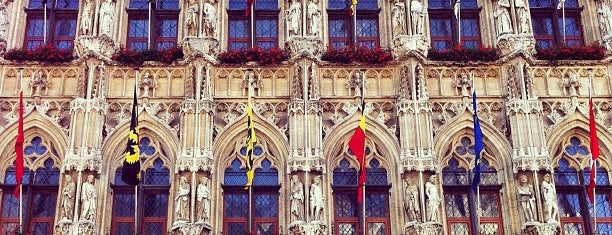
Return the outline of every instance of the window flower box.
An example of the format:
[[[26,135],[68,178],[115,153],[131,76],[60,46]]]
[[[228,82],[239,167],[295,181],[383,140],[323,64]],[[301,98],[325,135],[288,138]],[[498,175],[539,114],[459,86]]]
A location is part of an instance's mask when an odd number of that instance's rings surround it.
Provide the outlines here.
[[[260,65],[275,65],[287,60],[288,58],[288,53],[281,49],[277,48],[265,49],[255,47],[257,48],[241,49],[234,50],[227,52],[222,52],[217,55],[217,59],[220,63],[227,64],[244,64],[251,61],[257,62]]]
[[[428,59],[436,61],[455,61],[460,62],[481,61],[485,62],[499,60],[499,56],[497,52],[494,48],[480,46],[476,47],[465,47],[461,45],[460,46],[456,46],[448,50],[443,50],[431,49],[428,53]]]
[[[11,49],[4,55],[4,59],[18,62],[27,61],[35,61],[40,62],[46,64],[53,64],[70,62],[74,59],[73,50],[71,49],[61,49],[55,48],[54,44],[47,44],[31,49]]]
[[[351,47],[335,48],[329,47],[326,52],[322,55],[321,59],[333,63],[339,63],[346,64],[354,62],[358,62],[362,63],[369,64],[381,65],[389,62],[393,59],[392,55],[388,50],[377,47],[378,48],[371,49],[366,47],[362,47],[355,49]]]
[[[537,54],[534,56],[538,59],[543,60],[552,60],[550,61],[559,60],[603,60],[605,53],[605,47],[597,43],[592,44],[584,46],[576,47],[563,46],[557,47],[553,47],[541,49],[537,49]]]
[[[137,66],[141,65],[144,61],[155,61],[160,62],[166,64],[170,64],[178,60],[183,58],[183,54],[182,49],[177,47],[158,50],[148,50],[140,51],[128,49],[121,47],[119,51],[118,51],[112,55],[111,59],[125,65],[133,65]]]

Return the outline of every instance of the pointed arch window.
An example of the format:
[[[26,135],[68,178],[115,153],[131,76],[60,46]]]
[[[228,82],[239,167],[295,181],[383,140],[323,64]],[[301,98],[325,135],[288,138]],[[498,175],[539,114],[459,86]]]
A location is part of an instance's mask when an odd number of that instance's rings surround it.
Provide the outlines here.
[[[141,162],[145,162],[147,158],[155,157],[150,166],[144,168],[141,178],[141,184],[139,185],[137,202],[139,206],[138,229],[136,232],[134,225],[135,219],[134,215],[135,203],[134,187],[126,184],[121,180],[122,167],[116,168],[114,182],[111,186],[113,193],[113,210],[111,220],[111,234],[166,234],[168,215],[168,205],[170,185],[170,172],[169,168],[165,166],[164,161],[157,155],[166,156],[165,151],[155,143],[148,137],[141,137],[140,144]]]
[[[442,180],[444,192],[444,197],[447,225],[450,234],[476,234],[477,224],[476,215],[478,215],[476,200],[470,200],[477,197],[476,193],[471,189],[471,182],[473,177],[471,169],[468,170],[461,166],[459,159],[466,158],[473,158],[474,152],[474,145],[473,140],[467,137],[462,137],[454,150],[455,157],[452,157],[442,171]],[[502,212],[499,193],[501,189],[498,179],[497,170],[492,168],[486,158],[481,158],[480,206],[482,213],[480,216],[480,234],[503,234]]]
[[[360,213],[363,213],[357,202],[358,179],[358,173],[356,169],[352,167],[347,159],[342,159],[339,164],[333,171],[332,185],[334,205],[334,230],[338,234],[345,235],[358,234]],[[370,161],[366,170],[366,193],[364,199],[366,203],[365,213],[367,234],[373,234],[389,235],[391,232],[389,212],[389,191],[391,186],[388,183],[386,169],[381,167],[378,160],[375,158]],[[367,148],[366,155],[370,152]]]
[[[278,176],[278,170],[274,168],[271,161],[265,158],[261,162],[261,167],[255,169],[255,173],[252,187],[253,193],[252,204],[254,233],[259,234],[278,234],[279,231],[278,218],[279,213],[278,208],[279,201],[278,194],[280,187]],[[222,188],[224,200],[223,205],[223,216],[224,223],[223,227],[227,234],[243,234],[248,233],[248,212],[249,202],[248,191],[243,189],[247,181],[246,172],[246,168],[242,168],[242,162],[236,157],[231,163],[230,167],[225,170]],[[261,146],[256,145],[254,149],[255,158],[262,157],[264,152]],[[242,147],[240,151],[241,154],[246,154],[246,148]]]
[[[46,33],[46,43],[52,43],[56,48],[65,49],[72,48],[76,32],[77,17],[79,6],[79,0],[30,0],[25,10],[27,15],[26,22],[26,29],[24,41],[24,48],[31,49],[41,46],[45,44],[44,40],[45,24],[44,18],[45,6],[47,10]]]
[[[588,146],[588,142],[584,143],[579,137],[574,136],[570,138],[563,149],[562,156],[558,161],[554,173],[555,185],[557,192],[557,197],[561,227],[561,234],[594,234],[595,228],[592,223],[595,214],[593,211],[593,205],[588,198],[586,192],[589,182],[590,168],[586,168],[581,171],[572,166],[571,162],[576,161],[581,161],[586,158],[590,158],[590,152]],[[597,185],[595,197],[596,202],[597,224],[597,231],[612,231],[612,211],[611,207],[612,201],[612,187],[610,184],[608,171],[603,168],[598,168],[597,173]]]

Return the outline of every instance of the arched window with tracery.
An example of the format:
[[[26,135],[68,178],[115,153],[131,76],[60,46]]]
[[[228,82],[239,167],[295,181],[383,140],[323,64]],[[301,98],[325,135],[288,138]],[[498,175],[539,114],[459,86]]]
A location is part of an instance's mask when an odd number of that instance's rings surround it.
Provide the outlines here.
[[[143,170],[139,187],[138,196],[138,222],[139,226],[138,231],[134,232],[135,212],[135,196],[134,187],[126,184],[121,180],[122,167],[116,168],[114,182],[111,186],[113,193],[113,210],[111,220],[111,234],[165,234],[167,225],[168,213],[168,205],[170,185],[170,171],[167,165],[162,159],[167,157],[166,153],[158,142],[154,142],[148,137],[144,137],[140,139],[140,156]]]
[[[356,168],[352,166],[345,156],[333,170],[332,184],[333,196],[333,226],[334,234],[347,235],[360,234],[360,218],[362,218],[363,210],[357,202],[358,188],[358,172]],[[365,210],[366,230],[368,235],[387,235],[391,234],[389,214],[389,193],[390,187],[387,177],[387,170],[380,166],[380,161],[374,158],[367,163],[366,176],[366,192],[364,199],[366,207]],[[366,147],[366,156],[374,154],[369,147]],[[348,149],[346,153],[349,157],[355,158]]]
[[[22,192],[23,200],[23,222],[25,230],[24,233],[39,234],[51,234],[53,231],[53,226],[55,215],[55,206],[57,203],[57,196],[60,175],[59,164],[53,159],[59,159],[59,155],[54,147],[52,143],[37,136],[26,142],[24,149],[24,162],[26,166],[24,172]],[[2,197],[2,210],[0,220],[2,227],[2,233],[15,232],[19,225],[19,199],[14,197],[13,193],[16,182],[15,167],[9,167],[5,173],[4,184],[0,187],[4,193]],[[27,168],[30,162],[36,168],[33,172]]]
[[[589,183],[590,170],[589,166],[580,172],[578,164],[588,163],[588,158],[591,158],[587,140],[577,136],[573,136],[565,143],[559,159],[556,163],[554,174],[555,185],[557,192],[557,197],[561,227],[561,234],[594,234],[595,229],[592,223],[594,215],[593,206],[587,196],[586,190]],[[600,165],[598,160],[598,167],[596,181],[597,184],[596,193],[597,228],[597,232],[612,231],[612,211],[611,207],[612,199],[612,187],[610,184],[608,171]]]
[[[280,187],[278,175],[278,171],[267,157],[263,147],[264,146],[256,145],[253,151],[255,162],[262,158],[258,167],[256,163],[252,189],[253,190],[252,205],[253,223],[252,227],[255,234],[270,235],[279,233],[278,220],[278,206],[279,202],[278,194]],[[224,201],[223,202],[223,231],[228,234],[249,234],[248,216],[249,200],[248,190],[243,189],[247,181],[246,172],[243,162],[246,154],[246,147],[242,146],[238,152],[238,157],[234,158],[229,167],[225,169],[222,188]]]
[[[477,198],[477,194],[471,189],[471,185],[473,174],[471,170],[474,165],[473,161],[474,157],[474,140],[468,137],[462,137],[459,142],[454,144],[453,157],[450,158],[442,171],[442,178],[447,225],[449,234],[477,234],[477,223],[476,218],[480,217],[480,234],[503,234],[502,213],[500,199],[500,194],[501,186],[498,179],[497,170],[491,166],[486,158],[481,157],[481,166],[480,203],[480,216],[478,210],[478,200],[471,200]],[[466,164],[468,159],[473,159],[469,164],[470,168],[467,169]]]

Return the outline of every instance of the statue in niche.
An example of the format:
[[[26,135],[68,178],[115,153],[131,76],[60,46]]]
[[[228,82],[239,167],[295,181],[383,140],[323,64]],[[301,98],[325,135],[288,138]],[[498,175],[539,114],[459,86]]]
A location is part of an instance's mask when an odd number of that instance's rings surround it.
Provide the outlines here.
[[[97,193],[96,189],[94,185],[94,179],[95,181],[94,175],[88,175],[86,182],[82,183],[81,194],[82,209],[81,216],[81,220],[87,220],[91,221],[95,220],[96,208]]]
[[[216,31],[217,21],[217,17],[216,10],[214,4],[214,0],[205,0],[203,5],[204,25],[204,34],[207,36],[211,37],[215,37]]]
[[[422,35],[423,33],[423,20],[425,13],[425,9],[423,8],[423,4],[418,0],[412,0],[410,4],[410,10],[411,22],[412,34],[415,35]]]
[[[288,31],[289,36],[299,36],[300,32],[301,24],[300,26],[301,12],[301,6],[300,2],[296,0],[292,0],[289,8],[286,12],[287,23]]]
[[[290,202],[291,218],[291,222],[299,221],[303,221],[304,209],[304,187],[302,182],[300,182],[298,175],[292,175],[291,182],[291,193]]]
[[[191,187],[185,176],[181,176],[179,182],[178,188],[177,195],[175,199],[175,215],[177,221],[189,221],[190,200],[189,199],[190,189]]]
[[[533,185],[528,183],[528,177],[525,175],[519,175],[519,184],[518,189],[519,201],[523,214],[524,221],[527,222],[535,221],[535,194]]]
[[[496,24],[497,34],[499,36],[510,33],[513,31],[511,21],[509,10],[510,6],[510,4],[508,0],[499,0],[495,6],[494,12],[494,16]]]
[[[109,37],[112,37],[112,33],[114,21],[115,13],[115,8],[114,4],[112,0],[105,0],[102,4],[100,8],[100,29],[99,34],[101,35],[105,35]]]
[[[597,12],[602,36],[606,36],[612,33],[612,24],[611,20],[612,14],[612,10],[610,4],[610,3],[602,1],[600,6]]]
[[[309,26],[309,36],[317,36],[319,35],[320,27],[321,16],[321,12],[318,5],[318,0],[310,0],[308,4],[308,12]]]
[[[555,186],[551,182],[551,174],[545,174],[542,181],[541,186],[544,208],[544,212],[545,214],[544,219],[548,222],[555,222],[558,215],[558,207],[555,195]]]
[[[419,221],[420,216],[419,201],[419,197],[418,186],[414,185],[411,179],[406,175],[405,180],[406,186],[405,184],[404,199],[404,209],[407,216],[407,222],[415,221]]]
[[[393,35],[395,36],[399,35],[406,34],[405,15],[405,4],[403,0],[394,0],[394,4],[392,7],[392,21],[391,19],[393,30]]]
[[[292,98],[297,99],[302,99],[303,97],[303,85],[301,79],[302,72],[302,68],[301,66],[296,64],[294,67],[294,72],[292,82]]]
[[[200,7],[197,1],[198,0],[188,0],[188,5],[187,12],[185,16],[186,36],[199,36],[198,33],[198,29],[200,20],[199,17]]]
[[[324,206],[324,202],[323,193],[321,186],[321,176],[315,176],[314,181],[310,188],[310,206],[311,216],[312,220],[316,221],[320,221]]]
[[[81,21],[81,34],[86,35],[87,35],[91,33],[92,21],[92,4],[91,0],[85,0],[85,3],[83,9]]]
[[[528,7],[524,0],[516,0],[515,2],[515,6],[518,19],[518,26],[519,33],[528,33],[529,31],[529,20],[530,16],[528,12]]]
[[[4,1],[0,2],[0,40],[6,40],[8,36],[9,25],[10,19],[9,20],[10,15],[8,11],[8,7],[9,1]]]
[[[438,217],[439,205],[441,201],[441,199],[438,193],[438,187],[436,186],[437,176],[432,174],[429,178],[428,182],[425,183],[425,190],[427,198],[427,204],[428,212],[427,221],[439,222],[438,221]]]
[[[208,181],[206,177],[203,177],[200,179],[200,183],[197,188],[197,199],[198,203],[197,210],[197,220],[199,221],[208,222],[210,217],[210,190],[208,186]]]
[[[76,182],[72,181],[72,177],[69,175],[65,175],[65,182],[66,182],[64,187],[62,190],[62,194],[61,209],[62,219],[65,219],[72,220],[74,204],[75,202]]]

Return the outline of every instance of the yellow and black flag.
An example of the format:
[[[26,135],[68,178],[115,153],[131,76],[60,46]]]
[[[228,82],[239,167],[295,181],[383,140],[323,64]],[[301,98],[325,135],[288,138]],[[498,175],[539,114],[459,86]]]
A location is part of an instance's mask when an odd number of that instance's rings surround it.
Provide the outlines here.
[[[135,89],[134,94],[133,103],[130,126],[126,150],[124,151],[125,159],[123,163],[122,174],[122,181],[129,185],[134,186],[139,184],[140,178],[140,171],[139,148],[139,135],[137,107],[138,107],[136,91]]]
[[[246,156],[247,178],[247,183],[244,187],[249,187],[253,184],[254,172],[255,170],[253,166],[253,150],[257,140],[253,123],[253,115],[250,97],[249,98],[247,108],[247,123],[248,127]]]

